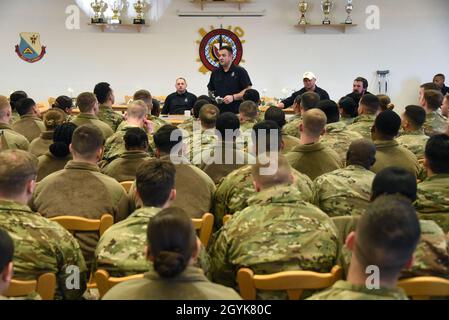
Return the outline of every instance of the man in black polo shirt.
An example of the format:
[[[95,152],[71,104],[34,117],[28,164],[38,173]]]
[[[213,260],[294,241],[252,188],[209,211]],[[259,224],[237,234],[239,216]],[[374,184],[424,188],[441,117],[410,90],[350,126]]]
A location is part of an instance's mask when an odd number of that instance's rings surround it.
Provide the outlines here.
[[[209,93],[216,97],[220,113],[229,112],[238,113],[240,104],[242,102],[244,93],[247,89],[251,88],[252,84],[249,76],[247,72],[244,68],[237,66],[233,64],[234,57],[232,48],[228,46],[223,46],[219,51],[219,59],[220,67],[212,72],[208,86]]]
[[[187,84],[185,78],[177,78],[175,86],[176,90],[177,91],[167,96],[165,100],[163,109],[162,110],[162,114],[184,114],[184,111],[191,110],[197,99],[197,98],[194,94],[187,92]]]
[[[449,86],[448,88],[445,84],[445,75],[443,74],[436,74],[433,79],[433,83],[435,83],[441,91],[443,95],[445,95],[449,93]]]
[[[301,95],[306,92],[315,92],[320,96],[320,100],[330,100],[328,93],[323,89],[319,88],[316,84],[316,77],[314,73],[310,72],[303,73],[303,82],[304,86],[300,91],[294,92],[291,96],[286,99],[282,100],[277,106],[282,109],[287,108],[292,106],[294,102],[296,97]]]
[[[358,77],[354,80],[353,85],[353,92],[345,96],[351,98],[358,104],[362,97],[366,94],[370,94],[367,90],[368,86],[368,82],[365,78],[361,77]]]

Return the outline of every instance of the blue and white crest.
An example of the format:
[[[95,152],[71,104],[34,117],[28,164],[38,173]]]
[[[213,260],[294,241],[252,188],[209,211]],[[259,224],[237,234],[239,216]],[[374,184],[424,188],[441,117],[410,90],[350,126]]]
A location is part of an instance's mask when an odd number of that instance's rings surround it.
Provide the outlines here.
[[[33,63],[41,60],[46,53],[46,47],[41,45],[40,41],[40,37],[39,33],[31,32],[24,32],[20,34],[20,44],[15,47],[16,52],[19,57],[26,62]]]

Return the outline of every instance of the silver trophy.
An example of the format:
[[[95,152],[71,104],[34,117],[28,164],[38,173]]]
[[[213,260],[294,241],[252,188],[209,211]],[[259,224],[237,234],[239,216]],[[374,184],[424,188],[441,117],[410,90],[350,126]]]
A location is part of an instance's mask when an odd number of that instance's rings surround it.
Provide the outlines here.
[[[348,14],[348,15],[345,21],[345,24],[352,24],[353,22],[351,15],[352,11],[353,11],[353,7],[352,0],[347,0],[347,3],[345,7],[346,11]]]
[[[122,1],[114,1],[113,5],[111,9],[113,13],[113,14],[110,21],[111,24],[121,24],[122,22],[120,18],[121,16],[121,11],[123,10],[124,4],[123,5]]]
[[[309,5],[306,1],[302,0],[299,4],[299,9],[301,13],[301,17],[299,23],[301,25],[307,25],[308,23],[306,19],[306,14],[308,10]]]
[[[321,1],[321,8],[324,14],[324,19],[322,23],[325,24],[331,24],[331,22],[329,18],[330,13],[333,7],[333,2],[329,0],[325,0],[327,1]]]

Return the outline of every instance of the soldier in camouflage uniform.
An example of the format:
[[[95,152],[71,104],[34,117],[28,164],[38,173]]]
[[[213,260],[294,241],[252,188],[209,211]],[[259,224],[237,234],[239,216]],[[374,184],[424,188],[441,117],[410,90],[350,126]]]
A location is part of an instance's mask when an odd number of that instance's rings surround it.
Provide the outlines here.
[[[448,125],[447,118],[441,114],[440,109],[444,98],[441,92],[436,90],[425,90],[420,99],[420,103],[426,112],[426,120],[423,126],[426,135],[431,136],[438,134],[446,133],[448,129]]]
[[[254,188],[251,172],[251,165],[247,165],[228,174],[220,183],[215,194],[215,198],[213,210],[215,217],[215,225],[220,228],[223,217],[228,214],[232,215],[236,212],[245,209],[248,205],[247,201],[256,192]],[[255,153],[259,154],[257,147],[264,145],[265,149],[260,152],[264,153],[266,150],[277,151],[281,151],[282,143],[280,133],[280,129],[274,121],[266,120],[255,125],[253,129],[253,144]],[[294,169],[291,169],[293,177],[292,186],[295,186],[301,195],[301,199],[307,202],[311,202],[312,198],[312,182],[309,177],[301,173]],[[276,134],[277,137],[271,137],[277,142],[277,146],[273,146],[276,150],[271,150],[271,145],[270,134]],[[277,107],[273,107],[281,112]]]
[[[369,170],[374,163],[376,150],[374,145],[370,140],[364,139],[354,141],[351,144],[347,153],[347,167],[343,169],[339,169],[321,176],[314,181],[314,192],[313,203],[330,216],[340,216],[351,215],[356,216],[361,215],[368,206],[370,200],[371,190],[371,185],[374,178],[375,174]]]
[[[265,120],[273,121],[277,124],[280,129],[282,133],[282,153],[285,154],[291,151],[296,146],[300,145],[300,140],[293,136],[284,133],[283,129],[286,124],[286,119],[284,111],[275,106],[272,106],[267,109],[265,113]]]
[[[99,111],[97,115],[100,120],[108,124],[114,132],[115,132],[120,124],[124,119],[122,115],[116,112],[112,109],[112,105],[115,103],[115,99],[113,91],[109,84],[105,82],[101,82],[96,85],[93,92],[96,96],[99,103]]]
[[[356,117],[352,124],[347,126],[348,130],[357,132],[361,134],[364,138],[371,139],[371,129],[373,125],[376,118],[376,114],[380,109],[380,101],[378,97],[374,95],[370,94],[366,94],[361,98],[358,111],[359,115],[360,116]]]
[[[313,92],[307,92],[302,95],[297,96],[294,101],[293,108],[296,115],[290,118],[287,124],[283,128],[283,133],[295,137],[300,138],[299,124],[302,122],[302,116],[306,111],[317,107],[319,100],[320,102],[320,97],[317,93]]]
[[[445,232],[449,232],[449,137],[443,134],[431,137],[427,143],[425,151],[425,163],[428,178],[418,185],[418,198],[415,203],[415,207],[420,215],[421,219],[434,220]]]
[[[87,275],[86,265],[78,243],[70,233],[57,223],[51,221],[32,211],[27,205],[31,198],[34,190],[37,167],[37,161],[35,157],[23,150],[8,150],[0,153],[0,202],[0,226],[10,234],[14,242],[15,249],[14,258],[14,277],[23,280],[34,280],[44,273],[48,272],[55,273],[57,280],[56,287],[55,299],[79,299],[86,289]],[[73,274],[68,267],[78,268],[80,285],[78,289],[72,288],[73,282]],[[16,182],[11,185],[11,181]]]
[[[200,120],[199,118],[200,116],[200,111],[203,106],[210,103],[208,101],[204,99],[198,99],[195,103],[193,107],[193,113],[191,118],[186,120],[181,124],[177,126],[180,129],[187,131],[188,134],[192,134],[194,129],[194,124],[199,124]]]
[[[219,231],[209,253],[211,261],[211,272],[213,281],[231,287],[236,287],[236,273],[240,267],[249,267],[257,274],[267,274],[290,270],[307,270],[319,272],[329,272],[336,262],[337,250],[337,240],[335,226],[327,215],[316,207],[302,200],[303,196],[296,188],[291,185],[292,175],[290,168],[284,156],[274,153],[270,153],[270,163],[263,165],[259,162],[251,168],[257,193],[248,199],[248,207],[234,215]],[[258,297],[264,299],[286,299],[285,292],[259,292]],[[272,175],[264,175],[262,170],[270,167],[275,167],[276,172]]]
[[[24,98],[18,103],[17,110],[20,115],[20,120],[15,121],[12,127],[13,130],[21,134],[27,138],[30,143],[36,138],[40,136],[40,134],[46,130],[45,126],[41,118],[41,113],[34,100],[30,98]]]
[[[357,102],[352,98],[348,96],[341,98],[338,102],[339,109],[340,115],[340,122],[344,123],[347,126],[353,123],[355,119],[358,115],[358,110],[357,112],[358,107]]]
[[[403,133],[396,139],[398,143],[414,153],[419,160],[424,160],[424,152],[425,146],[429,137],[425,135],[424,131],[422,127],[426,118],[426,114],[423,108],[418,106],[410,105],[406,107],[405,111],[402,115],[402,125]]]
[[[29,148],[29,142],[25,137],[18,133],[13,130],[9,124],[11,120],[12,113],[11,106],[6,97],[0,95],[0,150],[15,149],[19,149],[27,151]]]
[[[65,122],[69,122],[73,120],[75,118],[72,114],[73,104],[73,99],[67,96],[59,96],[52,105],[52,108],[56,108],[61,110],[64,112],[65,118]]]

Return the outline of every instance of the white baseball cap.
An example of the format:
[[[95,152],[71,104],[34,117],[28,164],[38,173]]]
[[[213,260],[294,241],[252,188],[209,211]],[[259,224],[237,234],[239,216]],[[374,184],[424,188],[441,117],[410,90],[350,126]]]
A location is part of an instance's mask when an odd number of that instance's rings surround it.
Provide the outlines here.
[[[303,75],[303,79],[310,79],[308,80],[316,79],[316,77],[314,73],[312,72],[305,72]]]

